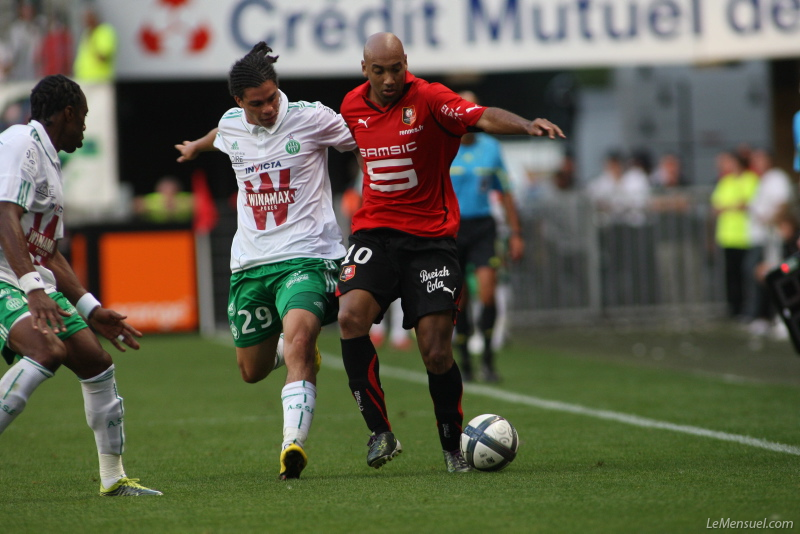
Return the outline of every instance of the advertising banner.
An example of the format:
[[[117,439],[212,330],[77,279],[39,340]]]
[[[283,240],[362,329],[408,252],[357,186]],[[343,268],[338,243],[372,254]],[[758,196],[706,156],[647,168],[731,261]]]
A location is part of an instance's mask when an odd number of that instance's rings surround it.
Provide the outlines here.
[[[411,69],[416,74],[477,72],[648,64],[713,62],[729,60],[800,56],[800,0],[303,0],[100,0],[105,18],[116,26],[120,35],[118,71],[119,79],[224,78],[233,62],[263,39],[280,55],[280,75],[294,77],[359,77],[363,43],[370,34],[390,30],[403,40]]]
[[[109,232],[99,238],[98,245],[100,292],[104,305],[128,317],[127,321],[143,332],[170,332],[195,330],[198,326],[198,304],[195,263],[194,233],[190,230],[173,231],[127,232]],[[170,268],[165,271],[166,264]]]

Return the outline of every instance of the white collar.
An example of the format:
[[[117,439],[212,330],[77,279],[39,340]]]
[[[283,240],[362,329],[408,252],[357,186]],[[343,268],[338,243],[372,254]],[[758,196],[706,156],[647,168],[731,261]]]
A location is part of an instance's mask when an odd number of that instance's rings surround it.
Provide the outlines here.
[[[28,126],[32,126],[36,132],[39,140],[52,163],[57,166],[60,166],[60,160],[58,156],[58,153],[55,148],[49,135],[42,124],[35,120],[31,120]]]
[[[280,100],[278,116],[275,122],[271,127],[267,128],[260,125],[252,124],[247,121],[246,112],[242,112],[242,120],[245,127],[251,134],[256,135],[260,132],[264,131],[269,134],[274,134],[279,128],[281,124],[287,115],[289,102],[287,97],[282,91],[278,90]]]

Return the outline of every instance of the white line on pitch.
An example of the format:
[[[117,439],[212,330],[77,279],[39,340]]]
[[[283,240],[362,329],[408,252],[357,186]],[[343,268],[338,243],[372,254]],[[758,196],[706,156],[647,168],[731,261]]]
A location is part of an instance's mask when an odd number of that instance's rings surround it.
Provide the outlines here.
[[[508,402],[531,406],[543,409],[570,413],[614,421],[644,428],[654,428],[732,442],[772,451],[800,456],[800,447],[765,440],[743,435],[734,434],[686,425],[681,425],[613,411],[593,409],[579,405],[543,399],[501,390],[497,388],[472,384],[464,384],[465,391],[471,394],[484,396]],[[427,375],[419,372],[381,365],[380,370],[381,377],[389,377],[426,385],[428,384]],[[325,366],[343,369],[340,358],[326,357],[323,361]]]

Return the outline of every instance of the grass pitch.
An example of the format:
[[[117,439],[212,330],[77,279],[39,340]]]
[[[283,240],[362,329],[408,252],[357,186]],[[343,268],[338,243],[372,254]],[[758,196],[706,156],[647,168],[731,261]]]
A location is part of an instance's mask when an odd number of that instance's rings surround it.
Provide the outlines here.
[[[367,431],[347,386],[335,329],[326,328],[319,344],[326,356],[319,379],[317,410],[307,448],[310,463],[299,481],[277,481],[282,419],[279,398],[285,371],[252,386],[241,382],[230,343],[191,336],[146,336],[141,351],[114,355],[120,392],[125,399],[127,444],[125,464],[128,475],[164,492],[163,498],[100,498],[95,446],[83,416],[80,386],[65,368],[38,390],[19,419],[0,438],[3,457],[0,467],[0,533],[346,532],[357,531],[464,533],[488,529],[509,532],[701,532],[713,521],[793,521],[793,531],[800,528],[800,361],[784,343],[767,342],[756,348],[744,335],[726,328],[687,332],[633,331],[559,331],[519,333],[502,353],[499,368],[505,380],[497,386],[468,385],[462,401],[466,420],[481,413],[500,413],[515,425],[522,441],[517,459],[504,472],[449,475],[445,470],[419,353],[381,349],[382,376],[390,417],[405,452],[378,471],[365,466]]]

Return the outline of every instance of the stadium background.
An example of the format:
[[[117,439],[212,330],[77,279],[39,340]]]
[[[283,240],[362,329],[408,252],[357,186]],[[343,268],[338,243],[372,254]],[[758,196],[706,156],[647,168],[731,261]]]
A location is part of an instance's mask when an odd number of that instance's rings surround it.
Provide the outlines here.
[[[552,295],[561,275],[540,259],[532,236],[532,254],[509,274],[516,287],[515,319],[521,324],[597,321],[601,318],[716,317],[722,308],[721,264],[705,234],[698,241],[691,231],[711,224],[706,200],[716,177],[715,156],[740,144],[774,148],[779,166],[789,171],[793,152],[789,119],[800,106],[800,5],[752,0],[638,0],[595,3],[492,0],[360,0],[348,3],[318,0],[297,5],[287,1],[243,0],[150,0],[126,4],[115,0],[38,0],[41,14],[57,8],[66,13],[76,40],[80,34],[82,8],[92,4],[119,31],[118,78],[107,87],[110,105],[91,98],[96,113],[108,120],[108,127],[92,146],[110,160],[110,170],[80,172],[81,153],[65,168],[73,184],[69,223],[76,232],[84,234],[82,270],[87,285],[102,296],[106,292],[101,237],[107,230],[126,232],[142,228],[130,222],[131,198],[151,192],[160,177],[175,176],[189,190],[197,171],[203,172],[220,214],[219,226],[197,244],[200,288],[189,297],[193,302],[213,293],[213,300],[190,305],[210,329],[226,324],[221,305],[227,294],[227,249],[235,223],[228,199],[237,190],[226,158],[210,154],[188,164],[177,164],[173,144],[205,134],[232,104],[225,79],[228,68],[256,39],[267,38],[274,43],[282,89],[294,100],[319,100],[336,109],[347,91],[361,82],[359,36],[383,29],[386,22],[405,39],[411,71],[455,89],[473,89],[487,105],[497,105],[528,117],[545,116],[563,127],[570,139],[556,144],[538,140],[503,139],[518,197],[523,199],[527,169],[543,176],[553,172],[564,152],[575,155],[579,185],[587,185],[600,171],[607,151],[646,148],[653,156],[672,151],[683,159],[697,215],[679,237],[704,257],[702,268],[703,289],[693,301],[656,303],[647,286],[628,301],[602,302],[602,273],[597,267],[603,252],[596,245],[585,261],[585,298],[568,306]],[[335,193],[341,193],[355,178],[350,158],[331,151],[330,172]],[[537,41],[531,21],[540,16],[539,29],[552,27],[563,13],[570,14],[562,42]],[[540,222],[530,205],[520,206],[528,235],[535,236]],[[14,0],[0,0],[0,33],[13,21]],[[611,37],[612,19],[624,30],[629,11],[636,14],[628,28],[630,36]],[[595,222],[585,213],[576,222],[579,228],[594,228]],[[132,303],[137,310],[153,306],[151,300]],[[598,235],[589,233],[580,239],[596,244]],[[16,91],[28,91],[28,83],[14,85]],[[642,271],[653,270],[645,260],[637,268]],[[206,38],[186,43],[203,31]],[[187,308],[176,301],[163,305]],[[98,134],[91,125],[86,136]],[[592,30],[594,41],[584,38]]]

